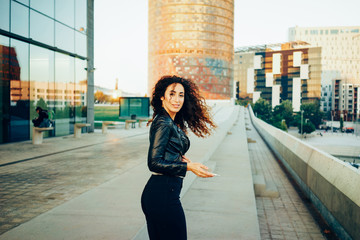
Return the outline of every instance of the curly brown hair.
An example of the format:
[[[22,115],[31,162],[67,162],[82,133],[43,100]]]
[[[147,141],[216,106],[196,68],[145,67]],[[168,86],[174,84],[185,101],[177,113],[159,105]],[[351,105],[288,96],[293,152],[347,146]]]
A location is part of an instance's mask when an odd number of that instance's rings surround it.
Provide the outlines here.
[[[152,96],[151,104],[154,111],[152,121],[162,110],[162,101],[161,99],[165,94],[167,87],[175,83],[180,84],[184,87],[185,92],[185,96],[184,103],[182,107],[175,117],[174,121],[185,133],[188,127],[196,136],[200,137],[204,137],[211,134],[212,128],[217,128],[210,115],[208,106],[205,103],[205,99],[199,94],[199,90],[196,84],[190,80],[175,75],[173,76],[163,76],[156,84],[153,91]]]

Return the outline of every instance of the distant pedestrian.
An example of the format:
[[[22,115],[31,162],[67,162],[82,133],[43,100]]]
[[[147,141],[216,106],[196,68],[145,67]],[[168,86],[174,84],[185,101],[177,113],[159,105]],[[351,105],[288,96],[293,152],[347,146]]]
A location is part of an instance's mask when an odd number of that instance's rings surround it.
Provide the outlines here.
[[[170,240],[182,240],[187,239],[186,221],[183,209],[180,200],[180,193],[185,175],[187,171],[191,171],[198,176],[205,178],[212,177],[215,175],[207,171],[208,168],[202,164],[193,162],[185,156],[190,146],[190,141],[186,134],[188,128],[199,137],[204,137],[211,134],[211,128],[215,128],[215,125],[211,119],[207,107],[204,103],[204,99],[200,96],[198,88],[192,81],[176,76],[164,76],[157,83],[152,94],[151,104],[154,111],[150,133],[150,144],[148,154],[148,166],[151,172],[153,173],[146,185],[142,194],[141,201],[142,208],[146,218],[149,237],[153,240],[165,239]]]
[[[36,110],[37,114],[38,112],[38,117],[32,120],[34,127],[44,128],[52,126],[51,125],[51,121],[50,123],[49,117],[47,111],[42,109],[41,107],[37,107]]]

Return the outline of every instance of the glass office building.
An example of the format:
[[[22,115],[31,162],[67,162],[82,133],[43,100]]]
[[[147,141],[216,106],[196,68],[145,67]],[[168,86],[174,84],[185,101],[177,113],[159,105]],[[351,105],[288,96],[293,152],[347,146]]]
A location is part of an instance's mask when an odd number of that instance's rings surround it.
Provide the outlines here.
[[[31,138],[33,124],[31,120],[37,116],[35,109],[38,106],[48,110],[50,117],[54,119],[54,130],[46,136],[59,136],[71,134],[75,122],[87,122],[88,65],[87,32],[88,0],[0,0],[0,143],[28,140]]]
[[[163,75],[178,75],[193,80],[198,84],[203,96],[207,99],[229,99],[233,97],[233,61],[234,49],[233,45],[234,23],[234,0],[225,0],[221,1],[215,0],[149,0],[149,33],[148,44],[149,48],[148,85],[149,97],[155,84]]]

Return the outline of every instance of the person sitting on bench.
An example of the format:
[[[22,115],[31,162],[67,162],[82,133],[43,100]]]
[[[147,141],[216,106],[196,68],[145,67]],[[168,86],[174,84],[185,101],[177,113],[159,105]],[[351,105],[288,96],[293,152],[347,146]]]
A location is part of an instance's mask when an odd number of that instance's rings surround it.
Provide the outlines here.
[[[129,117],[131,117],[131,120],[136,120],[136,114],[133,114]],[[137,122],[132,122],[132,128],[135,128],[135,123]]]
[[[37,107],[36,110],[39,116],[36,118],[32,120],[34,127],[44,128],[51,127],[51,121],[49,119],[47,111],[42,109],[41,107]]]

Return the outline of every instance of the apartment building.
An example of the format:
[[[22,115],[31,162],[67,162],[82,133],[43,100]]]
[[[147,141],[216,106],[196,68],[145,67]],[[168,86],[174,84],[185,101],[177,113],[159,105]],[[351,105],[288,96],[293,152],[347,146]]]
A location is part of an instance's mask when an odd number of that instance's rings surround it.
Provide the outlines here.
[[[308,43],[313,47],[322,47],[322,61],[321,59],[322,69],[321,82],[323,87],[322,89],[326,91],[326,87],[332,84],[333,80],[340,79],[345,80],[350,84],[360,84],[360,26],[328,27],[297,27],[290,28],[288,32],[288,41],[304,41]],[[321,105],[321,109],[324,111],[329,111],[329,105],[332,105],[330,99],[322,96]]]
[[[239,89],[239,93],[235,97],[239,99],[252,99],[254,94],[250,93],[253,91],[253,83],[248,83],[247,79],[249,74],[250,76],[254,74],[254,60],[255,52],[253,51],[245,50],[247,51],[241,50],[243,51],[237,50],[234,55],[234,80]]]
[[[354,84],[345,82],[347,81],[336,79],[338,80],[333,80],[333,84],[334,88],[332,93],[334,99],[332,103],[332,116],[333,120],[338,121],[342,115],[344,121],[354,121],[359,118],[359,103],[360,91],[359,93],[360,88],[360,84]]]
[[[321,96],[321,47],[316,47],[312,48],[306,47],[306,42],[287,42],[289,43],[256,46],[240,48],[235,51],[234,72],[234,79],[239,82],[240,90],[240,98],[252,97],[254,103],[261,97],[269,101],[273,107],[280,104],[283,100],[289,100],[292,102],[294,111],[300,111],[300,104],[319,101]]]

